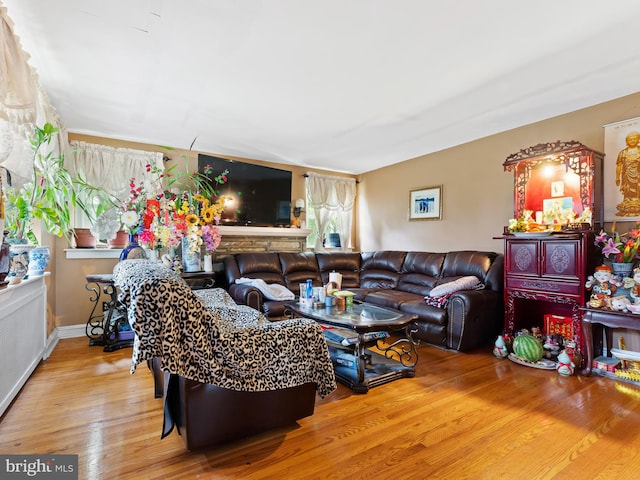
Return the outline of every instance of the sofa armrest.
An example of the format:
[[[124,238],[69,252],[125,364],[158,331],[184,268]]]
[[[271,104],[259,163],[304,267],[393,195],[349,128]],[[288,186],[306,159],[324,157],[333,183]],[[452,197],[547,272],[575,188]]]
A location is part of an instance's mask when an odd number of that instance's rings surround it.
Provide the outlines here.
[[[447,305],[448,324],[446,344],[447,348],[463,351],[468,351],[482,346],[499,333],[502,327],[502,320],[498,314],[500,294],[494,290],[484,289],[482,290],[470,290],[460,291],[452,294]]]
[[[261,312],[262,312],[262,306],[264,302],[264,298],[262,292],[253,286],[244,284],[235,284],[235,283],[229,286],[228,292],[236,303],[249,306]]]

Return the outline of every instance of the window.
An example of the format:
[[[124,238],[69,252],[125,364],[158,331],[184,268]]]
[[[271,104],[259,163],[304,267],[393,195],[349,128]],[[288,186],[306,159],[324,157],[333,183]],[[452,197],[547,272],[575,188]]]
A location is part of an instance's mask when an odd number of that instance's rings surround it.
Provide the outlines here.
[[[323,249],[323,240],[331,233],[336,233],[340,235],[341,245],[345,247],[351,247],[351,234],[353,219],[353,209],[356,193],[356,183],[354,179],[332,176],[321,175],[313,173],[307,173],[306,189],[307,199],[307,218],[308,226],[312,231],[307,240],[307,245],[317,250]]]
[[[163,157],[162,153],[121,148],[117,148],[77,141],[71,141],[69,153],[65,156],[65,166],[73,175],[81,178],[89,184],[101,188],[122,201],[129,197],[129,183],[131,178],[135,178],[137,183],[142,181],[146,184],[152,183],[157,175],[147,171],[147,165],[154,166],[156,170],[164,170]],[[76,212],[75,227],[95,228],[79,208]],[[100,224],[100,231],[109,231],[117,225],[116,232],[120,225],[119,221],[107,222],[114,227]],[[104,238],[108,238],[108,232]]]

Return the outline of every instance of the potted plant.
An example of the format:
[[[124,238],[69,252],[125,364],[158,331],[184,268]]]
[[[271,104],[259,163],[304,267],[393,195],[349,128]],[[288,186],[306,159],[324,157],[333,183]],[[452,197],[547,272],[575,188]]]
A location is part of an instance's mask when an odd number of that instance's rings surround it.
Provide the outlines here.
[[[70,241],[74,231],[72,221],[74,210],[78,207],[92,220],[102,207],[97,208],[84,200],[106,196],[102,189],[89,185],[80,178],[73,177],[63,164],[64,160],[63,156],[45,151],[58,129],[48,122],[42,128],[35,126],[33,136],[29,139],[33,153],[33,164],[29,180],[18,188],[11,187],[6,190],[5,228],[8,232],[7,237],[10,244],[25,244],[38,245],[38,240],[33,229],[33,220],[40,220],[45,230],[54,235],[66,238]],[[11,261],[23,269],[27,255],[25,246],[21,252],[16,252],[17,258]],[[49,260],[47,252],[44,259]]]
[[[19,188],[8,188],[7,193],[5,227],[8,231],[8,237],[20,243],[27,241],[37,245],[38,241],[33,230],[33,221],[37,219],[41,220],[46,231],[59,237],[65,236],[69,241],[73,233],[72,216],[77,206],[91,219],[95,219],[104,207],[102,203],[96,207],[86,199],[95,198],[108,198],[107,194],[101,189],[88,184],[80,178],[74,178],[63,164],[64,158],[51,152],[43,152],[58,130],[51,123],[47,123],[41,128],[35,127],[33,136],[29,139],[33,150],[33,163],[30,180]]]

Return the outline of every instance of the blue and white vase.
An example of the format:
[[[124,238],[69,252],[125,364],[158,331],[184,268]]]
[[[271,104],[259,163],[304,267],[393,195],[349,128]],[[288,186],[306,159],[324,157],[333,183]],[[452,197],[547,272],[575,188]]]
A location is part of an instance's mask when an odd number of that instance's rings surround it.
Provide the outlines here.
[[[614,274],[621,278],[632,277],[633,267],[634,269],[634,263],[616,262],[612,262],[612,269]]]
[[[181,246],[182,248],[182,263],[184,272],[198,272],[202,270],[201,263],[201,253],[199,250],[195,251],[191,248],[190,243],[190,239],[187,237],[183,237]]]
[[[122,251],[118,260],[122,261],[128,259],[146,259],[147,257],[146,253],[143,247],[138,244],[137,236],[133,234],[128,234],[128,244]]]
[[[30,250],[28,254],[29,261],[28,266],[28,275],[35,276],[42,275],[48,265],[50,258],[50,250],[48,246],[37,246]]]
[[[35,245],[26,243],[26,239],[9,239],[10,247],[10,270],[7,278],[10,284],[20,283],[27,275],[29,263],[29,251],[35,247]]]

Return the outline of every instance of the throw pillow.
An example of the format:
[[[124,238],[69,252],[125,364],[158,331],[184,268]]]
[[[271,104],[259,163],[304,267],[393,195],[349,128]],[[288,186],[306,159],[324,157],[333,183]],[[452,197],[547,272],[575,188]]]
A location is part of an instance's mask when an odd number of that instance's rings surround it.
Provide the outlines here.
[[[461,290],[465,290],[476,289],[483,286],[477,276],[465,276],[454,281],[442,284],[435,287],[430,291],[429,296],[432,297],[442,297]]]

